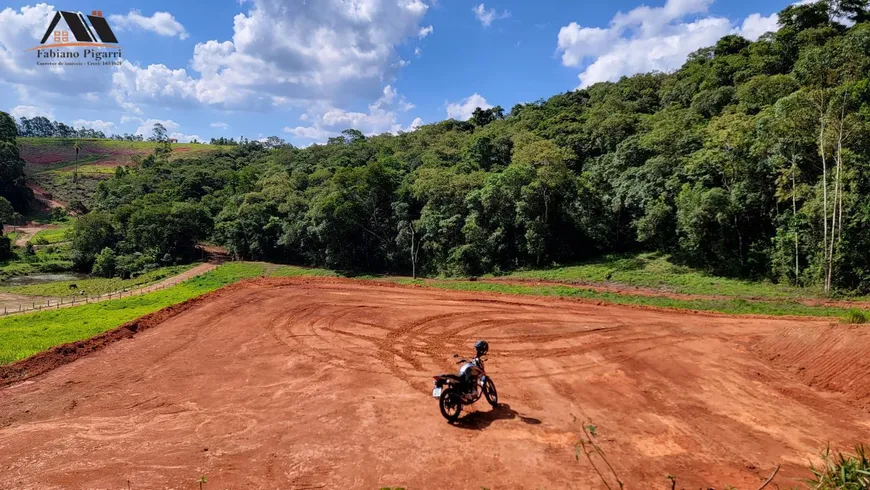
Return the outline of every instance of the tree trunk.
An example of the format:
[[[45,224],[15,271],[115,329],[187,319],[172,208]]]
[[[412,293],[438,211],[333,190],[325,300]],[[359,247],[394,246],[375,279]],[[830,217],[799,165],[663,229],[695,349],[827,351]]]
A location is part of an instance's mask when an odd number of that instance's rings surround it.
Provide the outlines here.
[[[824,291],[828,293],[830,284],[828,280],[829,274],[827,256],[828,234],[828,211],[827,188],[827,171],[825,145],[824,137],[825,133],[825,120],[826,114],[825,97],[823,93],[818,106],[820,119],[819,146],[820,155],[822,159],[823,173],[822,185],[823,189],[823,262],[825,265],[825,278]]]
[[[411,251],[412,273],[412,279],[416,280],[416,266],[415,243],[415,231],[413,225],[414,224],[410,224],[411,232],[411,248],[410,253]]]
[[[792,192],[793,216],[793,227],[795,246],[795,284],[799,284],[799,231],[797,226],[796,205],[796,179],[795,175],[796,171],[796,163],[794,155],[792,155],[792,183],[793,187]]]

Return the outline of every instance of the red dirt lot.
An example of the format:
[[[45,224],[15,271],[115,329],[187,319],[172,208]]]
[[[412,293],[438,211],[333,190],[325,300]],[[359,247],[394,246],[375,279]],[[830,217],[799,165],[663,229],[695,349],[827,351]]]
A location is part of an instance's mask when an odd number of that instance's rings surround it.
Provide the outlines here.
[[[785,489],[807,475],[805,465],[828,443],[843,448],[870,439],[870,416],[857,404],[870,380],[854,376],[852,385],[807,385],[794,371],[802,344],[836,332],[829,349],[835,349],[843,333],[825,322],[699,315],[520,296],[463,293],[348,280],[308,279],[263,280],[232,286],[148,330],[30,380],[0,389],[0,488],[128,488],[197,488],[196,479],[207,476],[205,488],[374,489],[389,485],[417,489],[605,488],[590,461],[574,452],[584,422],[597,425],[597,441],[628,489],[669,489],[668,473],[677,477],[677,488],[758,488],[777,464],[783,464],[775,482]],[[442,419],[431,393],[431,374],[453,370],[452,353],[470,353],[470,345],[481,337],[491,342],[488,370],[497,385],[502,406],[492,410],[482,399],[454,427]],[[812,357],[805,369],[820,377],[842,375],[852,369]],[[600,458],[591,459],[616,489]]]

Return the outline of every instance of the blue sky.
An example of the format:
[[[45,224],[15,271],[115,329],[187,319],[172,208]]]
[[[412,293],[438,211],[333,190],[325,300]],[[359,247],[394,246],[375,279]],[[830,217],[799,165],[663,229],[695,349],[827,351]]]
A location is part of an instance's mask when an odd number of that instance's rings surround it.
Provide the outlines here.
[[[110,133],[143,132],[159,120],[182,141],[220,136],[256,138],[275,135],[300,146],[322,141],[351,126],[368,134],[414,130],[414,126],[453,117],[464,120],[476,106],[500,105],[505,108],[631,73],[678,68],[688,53],[734,31],[752,39],[776,27],[774,14],[788,3],[768,0],[672,0],[649,3],[504,0],[326,0],[115,1],[110,5],[60,0],[48,3],[0,1],[0,108],[19,116],[44,115],[73,125],[93,127]],[[37,45],[55,10],[90,12],[102,8],[123,47],[124,64],[116,67],[37,67],[34,53],[23,50]]]

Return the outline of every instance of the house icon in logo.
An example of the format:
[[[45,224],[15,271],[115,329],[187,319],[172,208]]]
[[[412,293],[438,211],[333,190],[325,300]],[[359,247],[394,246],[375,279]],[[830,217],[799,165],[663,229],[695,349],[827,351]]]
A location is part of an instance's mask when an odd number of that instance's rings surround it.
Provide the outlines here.
[[[41,49],[54,47],[73,46],[113,47],[118,41],[107,21],[103,16],[101,11],[94,10],[91,15],[86,16],[79,12],[57,11],[41,40],[41,46],[32,49]],[[56,30],[61,19],[65,21],[69,29],[68,31]],[[71,30],[75,42],[70,42],[69,35]],[[51,37],[54,42],[53,44],[45,45]]]

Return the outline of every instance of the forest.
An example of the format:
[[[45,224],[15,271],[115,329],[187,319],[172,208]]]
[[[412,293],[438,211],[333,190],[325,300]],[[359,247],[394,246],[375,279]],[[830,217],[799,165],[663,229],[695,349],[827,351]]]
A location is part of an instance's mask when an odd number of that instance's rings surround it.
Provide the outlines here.
[[[130,273],[153,264],[168,264],[195,259],[195,244],[204,241],[224,245],[237,257],[358,271],[468,276],[575,262],[610,253],[655,251],[718,275],[764,279],[831,290],[870,291],[870,22],[864,3],[820,2],[786,7],[779,15],[780,29],[753,42],[732,34],[690,55],[682,67],[671,73],[647,73],[599,84],[510,108],[477,109],[469,121],[446,120],[408,133],[368,136],[351,129],[323,144],[305,148],[246,141],[208,157],[168,161],[172,146],[165,141],[136,168],[121,168],[97,189],[90,213],[78,220],[72,240],[77,267],[106,274]],[[0,195],[16,197],[4,174]]]

